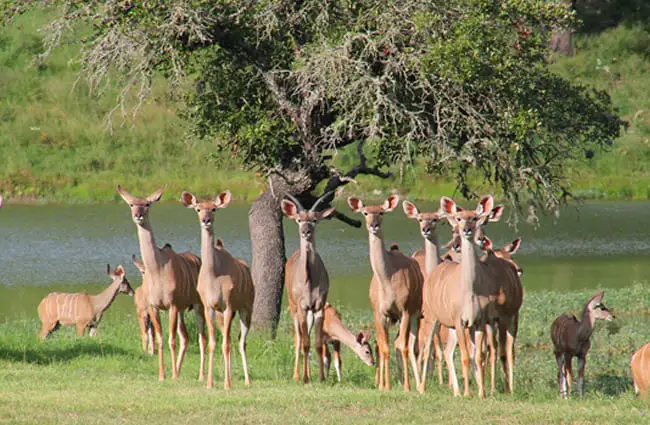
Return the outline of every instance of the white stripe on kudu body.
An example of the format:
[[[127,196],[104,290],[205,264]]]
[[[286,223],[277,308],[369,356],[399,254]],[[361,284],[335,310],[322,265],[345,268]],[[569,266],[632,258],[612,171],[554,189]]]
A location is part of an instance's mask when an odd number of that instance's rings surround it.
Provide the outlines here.
[[[107,266],[107,272],[112,280],[111,284],[98,295],[90,295],[86,293],[50,293],[39,304],[38,311],[42,326],[39,338],[44,339],[61,325],[68,326],[76,325],[78,335],[82,336],[86,328],[91,328],[91,336],[96,335],[94,330],[101,320],[102,315],[112,303],[117,293],[126,293],[133,296],[133,291],[126,277],[123,266],[119,265],[114,271],[109,270],[111,266]]]

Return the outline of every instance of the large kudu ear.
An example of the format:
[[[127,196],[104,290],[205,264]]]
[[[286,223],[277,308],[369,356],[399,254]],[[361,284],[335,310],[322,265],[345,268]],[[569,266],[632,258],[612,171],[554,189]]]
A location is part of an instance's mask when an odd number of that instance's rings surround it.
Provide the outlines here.
[[[594,306],[600,304],[602,301],[603,296],[604,298],[604,291],[602,291],[596,294],[590,299],[588,304],[591,306]]]
[[[319,218],[318,219],[320,220],[330,218],[336,211],[336,210],[333,206],[322,211],[317,213]]]
[[[115,270],[114,274],[117,276],[122,277],[125,275],[125,270],[122,265],[118,265]]]
[[[111,271],[110,264],[107,264],[107,273],[110,277],[112,275]]]
[[[145,267],[143,263],[141,261],[136,255],[132,255],[132,260],[134,264],[142,274],[146,273],[145,272]]]
[[[161,187],[155,192],[150,195],[146,198],[148,202],[152,203],[157,202],[161,199],[164,190],[165,189]]]
[[[291,219],[295,219],[297,215],[297,211],[298,209],[295,203],[287,199],[283,199],[281,203],[281,207],[282,211],[287,217]]]
[[[128,193],[128,191],[119,184],[117,184],[116,188],[118,193],[119,193],[123,200],[129,204],[133,203],[134,197]]]
[[[402,204],[404,212],[407,217],[412,219],[416,219],[419,214],[419,212],[416,206],[411,202],[407,200],[404,200]]]
[[[440,200],[440,209],[444,214],[453,230],[455,229],[456,224],[455,216],[458,211],[458,207],[457,207],[455,202],[449,197],[443,196]]]
[[[197,203],[197,199],[192,193],[185,191],[184,190],[181,194],[180,202],[187,208],[193,208],[195,207]]]
[[[399,201],[399,199],[398,195],[393,194],[388,197],[384,202],[382,206],[384,212],[390,212],[394,210],[398,205]]]
[[[510,243],[505,245],[503,250],[511,254],[514,254],[519,250],[521,241],[521,237],[519,237]]]
[[[494,201],[493,196],[489,195],[482,198],[479,202],[476,209],[476,213],[481,217],[488,217],[492,210],[494,205]]]
[[[348,204],[352,210],[352,211],[357,212],[361,212],[361,210],[364,206],[362,201],[359,199],[355,197],[348,197],[347,200]]]
[[[495,206],[490,212],[488,216],[488,221],[491,222],[496,222],[500,221],[501,218],[504,210],[504,205],[499,205]]]
[[[215,201],[217,208],[224,208],[228,206],[232,199],[231,192],[227,190],[222,192],[216,197]]]

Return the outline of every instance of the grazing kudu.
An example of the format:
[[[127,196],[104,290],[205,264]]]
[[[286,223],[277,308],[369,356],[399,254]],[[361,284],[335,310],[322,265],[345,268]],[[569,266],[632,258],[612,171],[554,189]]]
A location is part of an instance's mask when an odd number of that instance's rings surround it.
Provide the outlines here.
[[[566,398],[570,395],[572,376],[572,357],[578,357],[578,388],[580,399],[583,395],[583,379],[586,362],[586,356],[590,348],[590,339],[592,335],[594,323],[598,319],[612,321],[614,317],[602,302],[605,292],[599,292],[588,300],[583,312],[582,319],[578,320],[575,316],[564,314],[555,319],[551,327],[551,337],[554,347],[554,352],[558,366],[558,383],[561,398]]]
[[[492,307],[495,291],[493,278],[486,265],[480,261],[480,250],[475,245],[474,238],[477,230],[486,221],[493,206],[493,196],[488,196],[481,199],[474,211],[458,209],[453,200],[447,197],[441,198],[441,207],[452,227],[457,226],[461,236],[461,256],[460,263],[452,262],[442,262],[428,277],[424,286],[423,305],[423,316],[432,330],[428,336],[423,355],[424,362],[423,371],[427,368],[433,335],[437,330],[439,324],[455,329],[461,354],[461,360],[464,383],[464,395],[469,397],[469,368],[470,364],[469,345],[469,330],[474,329],[475,345],[482,348],[485,325],[496,319],[496,313]],[[453,347],[445,350],[445,360],[452,376],[452,385],[455,396],[460,394],[453,364]],[[484,397],[483,370],[479,368],[477,379],[479,397]],[[482,349],[476,351],[476,364],[482,364]],[[426,374],[422,374],[420,392],[425,391]]]
[[[329,367],[331,363],[331,356],[327,344],[332,345],[334,354],[334,365],[338,382],[341,382],[341,373],[342,361],[340,352],[341,342],[347,346],[368,366],[374,366],[374,359],[370,342],[370,334],[367,332],[361,332],[356,336],[344,325],[338,312],[331,304],[326,303],[323,312],[323,329],[324,333],[323,346],[323,359],[326,377],[329,373]]]
[[[107,264],[107,272],[112,281],[106,289],[97,295],[90,295],[84,292],[80,293],[60,293],[56,292],[48,294],[40,303],[38,307],[39,316],[42,323],[42,327],[39,337],[44,339],[61,325],[66,326],[76,325],[78,335],[83,336],[85,329],[90,328],[90,336],[94,336],[103,314],[111,305],[118,293],[125,293],[132,296],[133,291],[126,277],[124,268],[119,264],[113,272]]]
[[[425,244],[425,249],[417,251],[411,256],[416,260],[425,279],[441,262],[440,249],[436,232],[436,228],[439,221],[444,219],[444,211],[428,212],[420,212],[412,202],[404,200],[402,204],[405,215],[411,219],[417,220],[419,229]],[[440,326],[440,332],[435,334],[433,341],[439,382],[441,385],[443,381],[442,374],[442,357],[441,342],[447,342],[449,330],[446,326]],[[419,351],[418,364],[422,365],[422,354],[426,337],[430,331],[425,320],[421,319],[420,324],[418,338]]]
[[[140,335],[142,343],[143,352],[152,355],[154,354],[154,346],[153,325],[148,312],[149,303],[144,282],[146,278],[144,265],[137,256],[132,255],[132,261],[141,273],[143,280],[142,285],[135,289],[134,301],[136,308],[136,314],[140,329]],[[178,335],[188,334],[184,323],[184,316],[182,310],[178,315]]]
[[[369,255],[373,276],[370,283],[369,294],[374,316],[379,362],[376,378],[379,390],[390,390],[389,355],[389,335],[388,330],[390,325],[399,322],[399,331],[394,346],[401,352],[403,367],[403,383],[405,392],[410,390],[408,359],[412,369],[418,388],[420,384],[420,373],[415,355],[417,350],[417,340],[422,304],[422,287],[424,279],[417,261],[397,250],[385,250],[382,225],[384,213],[392,211],[398,206],[398,195],[391,195],[380,205],[364,205],[360,199],[353,197],[348,198],[348,204],[353,211],[360,213],[364,216],[369,239]]]
[[[244,261],[232,256],[222,245],[218,247],[215,243],[214,231],[215,215],[217,209],[227,207],[232,199],[229,191],[221,192],[214,200],[198,201],[194,195],[186,191],[181,194],[181,201],[185,207],[194,209],[198,216],[201,229],[201,252],[202,262],[198,282],[198,291],[204,306],[209,336],[209,354],[207,388],[213,387],[213,363],[216,346],[216,337],[215,320],[219,321],[218,314],[223,314],[223,327],[220,326],[223,335],[222,348],[224,360],[224,389],[231,388],[231,326],[235,313],[239,314],[241,328],[239,340],[239,349],[243,365],[245,385],[250,385],[246,353],[246,340],[252,317],[255,292],[249,268]]]
[[[192,305],[195,311],[199,335],[200,363],[199,380],[204,380],[204,365],[205,341],[203,307],[197,289],[197,282],[201,261],[197,256],[189,252],[178,254],[168,244],[161,248],[156,245],[148,214],[152,204],[160,200],[163,192],[162,188],[145,198],[138,198],[131,195],[118,184],[117,191],[129,207],[133,221],[136,225],[142,260],[148,277],[143,281],[149,304],[149,315],[154,328],[158,350],[159,370],[159,380],[165,380],[165,372],[162,345],[163,339],[160,317],[160,310],[169,310],[169,345],[172,367],[172,379],[178,379],[187,346],[188,337],[186,332],[181,333],[178,361],[176,357],[176,332],[179,313]]]
[[[323,343],[324,339],[323,324],[323,316],[329,288],[329,277],[325,266],[315,247],[315,236],[316,224],[321,220],[328,218],[335,212],[335,208],[329,208],[322,211],[317,211],[318,206],[324,198],[332,194],[328,192],[316,201],[310,210],[306,210],[297,199],[287,194],[288,199],[283,200],[281,206],[283,213],[298,224],[300,239],[300,247],[290,256],[285,266],[285,280],[289,309],[294,326],[295,336],[295,345],[294,380],[299,380],[300,349],[302,345],[303,357],[303,382],[308,383],[312,379],[309,364],[310,336],[312,325],[315,329],[315,346],[321,382],[325,379],[323,359]]]
[[[650,343],[647,343],[634,353],[631,359],[630,365],[632,373],[635,394],[644,399],[647,395],[650,384]]]

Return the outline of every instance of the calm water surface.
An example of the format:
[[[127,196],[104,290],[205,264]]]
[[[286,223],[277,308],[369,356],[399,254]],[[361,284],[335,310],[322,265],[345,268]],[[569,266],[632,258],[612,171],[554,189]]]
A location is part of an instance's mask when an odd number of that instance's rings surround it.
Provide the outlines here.
[[[131,262],[131,254],[139,254],[136,230],[125,203],[100,205],[58,205],[40,206],[6,205],[0,211],[0,321],[17,316],[34,317],[39,300],[52,290],[97,292],[109,281],[105,273],[106,264],[123,264],[134,287],[140,285],[140,274]],[[638,218],[647,216],[650,202],[629,203],[589,203],[564,209],[559,218],[541,217],[539,229],[535,229],[524,223],[516,230],[503,223],[491,225],[487,231],[498,248],[518,236],[522,236],[522,246],[515,259],[525,271],[523,282],[526,290],[618,287],[646,281],[650,268],[650,229]],[[334,220],[320,224],[317,233],[317,248],[327,264],[331,281],[330,300],[364,309],[369,306],[367,293],[370,276],[366,230],[353,228]],[[195,213],[176,203],[157,204],[149,213],[158,245],[170,242],[177,252],[189,250],[198,254],[200,246],[198,220]],[[247,224],[248,205],[234,204],[217,213],[216,233],[232,253],[250,262],[250,237]],[[404,217],[401,207],[385,218],[385,236],[387,241],[398,242],[403,251],[410,253],[423,245],[416,223]],[[297,226],[285,219],[285,229],[288,251],[298,247]],[[132,310],[132,300],[122,296],[113,308]],[[445,244],[451,234],[447,225],[439,230],[441,242]],[[420,210],[435,209],[432,204],[418,203]],[[339,204],[341,211],[349,211],[347,205]]]

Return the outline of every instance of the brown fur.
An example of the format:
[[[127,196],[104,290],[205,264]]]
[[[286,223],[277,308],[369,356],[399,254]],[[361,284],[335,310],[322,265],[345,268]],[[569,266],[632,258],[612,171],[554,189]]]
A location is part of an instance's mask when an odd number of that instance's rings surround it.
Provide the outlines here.
[[[39,336],[44,339],[61,325],[66,326],[76,326],[78,336],[83,336],[85,329],[90,328],[90,335],[94,336],[103,314],[111,304],[118,293],[126,293],[132,296],[133,292],[123,268],[120,264],[114,271],[109,270],[111,266],[107,266],[107,272],[112,280],[111,284],[98,295],[90,295],[84,292],[80,293],[60,293],[56,292],[48,294],[39,304],[38,311],[42,326]]]
[[[390,390],[389,358],[390,354],[388,329],[391,324],[399,322],[400,326],[395,346],[402,354],[404,391],[410,391],[408,360],[416,380],[416,386],[420,385],[420,374],[415,355],[417,350],[417,339],[422,303],[422,286],[424,278],[416,261],[399,251],[387,251],[384,247],[382,224],[384,213],[392,211],[398,205],[398,196],[390,195],[382,205],[374,205],[364,206],[361,200],[353,197],[348,198],[348,203],[352,210],[364,215],[369,238],[370,261],[373,272],[369,290],[369,295],[374,314],[379,363],[376,373],[376,383],[380,390]]]
[[[312,316],[315,335],[314,343],[319,367],[319,377],[322,382],[325,378],[324,361],[324,332],[323,328],[324,316],[324,308],[326,304],[329,287],[329,277],[325,266],[315,247],[314,241],[316,225],[319,221],[330,216],[335,212],[334,208],[329,208],[323,211],[305,210],[295,198],[293,200],[283,199],[282,204],[282,211],[289,218],[295,221],[298,225],[300,237],[300,247],[290,256],[285,266],[285,284],[289,309],[294,326],[295,357],[293,379],[299,381],[300,348],[302,347],[303,359],[303,383],[311,382],[311,372],[309,364],[310,336],[308,319]],[[314,205],[318,205],[320,198]]]
[[[334,357],[334,364],[337,375],[338,382],[341,382],[341,374],[342,360],[340,352],[341,343],[346,345],[365,363],[369,366],[374,366],[374,359],[370,342],[370,334],[367,332],[361,332],[355,336],[343,323],[340,315],[336,309],[330,304],[326,303],[323,316],[323,326],[324,336],[323,351],[325,367],[327,377],[331,360],[331,356],[328,348],[328,344],[333,347]]]
[[[648,394],[648,387],[650,387],[650,343],[647,343],[635,352],[631,358],[630,366],[631,368],[635,393],[640,397],[645,399]]]
[[[179,313],[192,305],[196,315],[199,334],[200,365],[199,380],[204,380],[204,363],[205,343],[203,307],[197,289],[198,275],[202,260],[190,252],[177,254],[169,244],[161,248],[157,247],[149,221],[148,214],[152,204],[160,200],[163,192],[162,188],[146,198],[135,198],[118,184],[117,191],[129,206],[132,218],[137,228],[142,261],[147,271],[143,284],[149,303],[149,315],[152,321],[158,347],[159,379],[164,381],[165,375],[162,345],[163,338],[159,310],[169,310],[169,330],[178,329],[178,319]],[[187,333],[181,333],[179,354],[176,358],[176,332],[169,331],[169,345],[172,363],[172,379],[178,378],[186,350],[188,339]]]
[[[241,329],[239,345],[243,365],[245,385],[250,385],[246,352],[246,340],[252,317],[255,292],[249,267],[243,260],[233,257],[218,240],[216,245],[213,230],[216,209],[227,207],[231,199],[230,191],[221,192],[214,200],[198,202],[195,196],[188,192],[182,192],[181,201],[187,208],[193,208],[197,213],[201,226],[201,255],[203,259],[198,280],[198,291],[205,310],[209,335],[209,354],[207,388],[213,387],[213,363],[216,344],[215,318],[219,322],[218,313],[223,314],[223,324],[220,328],[223,334],[222,348],[224,359],[224,388],[231,388],[231,327],[235,312],[239,314]]]

